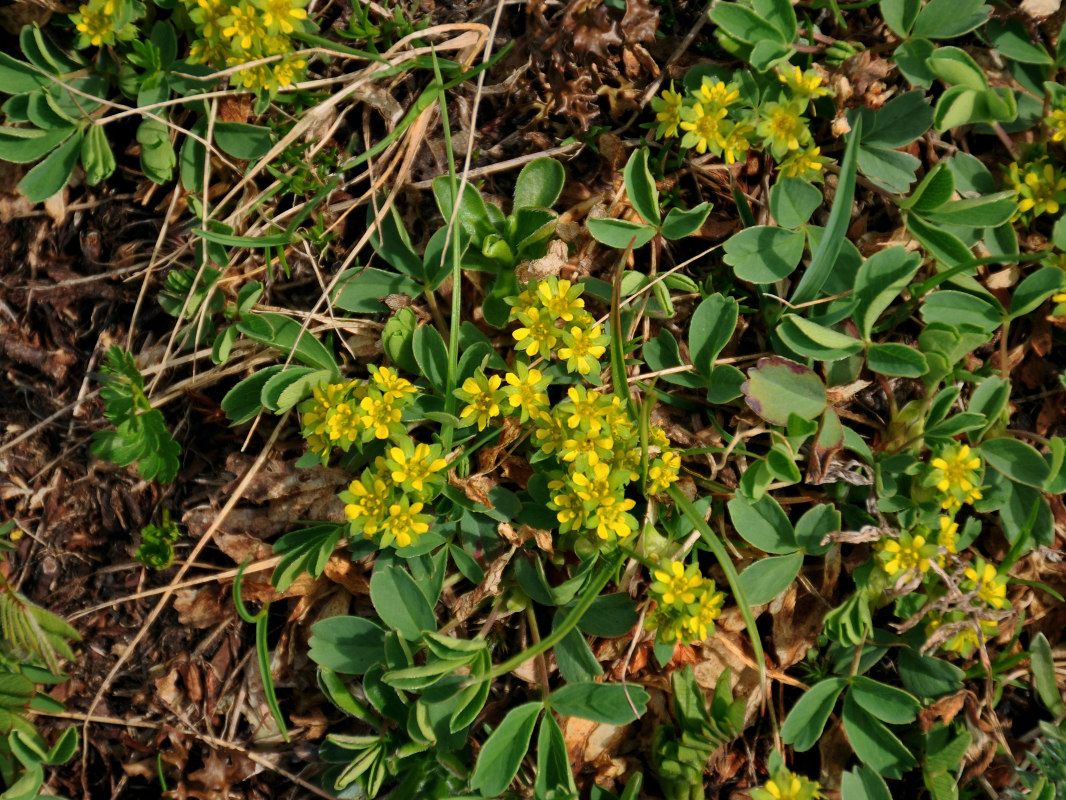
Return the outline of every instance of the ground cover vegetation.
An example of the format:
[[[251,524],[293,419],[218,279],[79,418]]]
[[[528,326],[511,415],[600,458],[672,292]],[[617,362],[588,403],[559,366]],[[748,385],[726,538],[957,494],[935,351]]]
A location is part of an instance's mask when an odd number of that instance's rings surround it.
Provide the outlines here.
[[[580,0],[551,4],[320,3],[297,0],[92,0],[75,6],[17,4],[0,10],[0,251],[4,432],[0,441],[0,798],[80,797],[592,798],[596,800],[1066,798],[1065,605],[1066,477],[1066,43],[1059,1]]]

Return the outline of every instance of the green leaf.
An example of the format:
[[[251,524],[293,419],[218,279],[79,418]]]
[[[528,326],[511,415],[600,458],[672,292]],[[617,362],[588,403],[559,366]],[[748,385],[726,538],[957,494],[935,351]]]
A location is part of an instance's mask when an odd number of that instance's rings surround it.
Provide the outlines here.
[[[892,149],[906,146],[921,137],[931,126],[933,117],[933,109],[929,104],[923,91],[911,91],[902,94],[886,103],[881,109],[875,112],[868,109],[861,109],[862,128],[861,145],[865,147],[874,147]]]
[[[570,630],[565,636],[556,643],[553,650],[559,671],[563,678],[568,682],[576,682],[591,681],[603,674],[603,670],[583,635],[576,628]],[[556,623],[562,618],[560,613],[556,614]]]
[[[763,558],[756,561],[740,573],[740,581],[746,593],[748,602],[753,605],[768,603],[790,586],[798,574],[803,562],[803,553],[798,551],[785,555]],[[769,496],[764,494],[763,500]]]
[[[486,236],[496,232],[483,199],[477,189],[467,184],[463,190],[456,222],[467,232],[475,244],[479,247]],[[433,191],[439,209],[444,218],[446,224],[450,222],[455,204],[455,195],[458,190],[458,181],[453,182],[450,176],[444,175],[433,179]]]
[[[523,208],[551,208],[557,200],[565,183],[565,173],[561,162],[551,158],[539,158],[525,165],[519,174],[516,184],[514,196],[514,211]]]
[[[878,682],[864,676],[857,676],[853,679],[849,696],[879,719],[885,722],[895,724],[904,724],[914,721],[921,706],[917,699],[903,690]]]
[[[852,131],[849,135],[841,165],[836,192],[824,234],[807,267],[792,294],[791,302],[796,305],[815,299],[820,293],[834,266],[851,219],[851,210],[855,192],[858,145],[862,135],[862,121],[860,116],[855,121]]]
[[[1006,191],[980,197],[963,199],[946,203],[934,211],[923,214],[926,220],[935,224],[971,227],[997,227],[1009,221],[1017,211],[1016,194],[1012,191]]]
[[[988,87],[987,77],[982,69],[966,51],[956,47],[941,47],[934,51],[933,55],[927,60],[927,65],[935,76],[951,86],[961,86],[979,92],[985,91]]]
[[[852,337],[810,321],[796,314],[786,314],[782,318],[776,330],[777,334],[788,347],[803,356],[821,361],[836,361],[847,357],[862,350],[863,346],[862,342]]]
[[[1033,43],[1025,27],[1016,19],[991,19],[985,27],[985,33],[998,52],[1008,61],[1049,66],[1055,62],[1046,49]]]
[[[62,128],[45,131],[37,128],[19,128],[0,126],[0,159],[13,163],[31,163],[39,159],[63,142],[75,132],[75,128]]]
[[[333,301],[335,306],[352,313],[379,313],[387,310],[382,300],[392,294],[402,294],[414,298],[421,294],[422,288],[419,283],[406,276],[368,267],[348,270],[340,277]]]
[[[734,528],[741,537],[764,552],[780,554],[790,553],[796,550],[797,546],[795,535],[787,516],[775,498],[769,495],[765,495],[753,503],[740,496],[734,497],[727,505],[730,518]]]
[[[282,369],[282,365],[274,365],[261,370],[242,380],[226,393],[220,404],[222,409],[230,420],[232,425],[237,425],[253,419],[263,408],[261,401],[261,390],[268,380]]]
[[[885,147],[864,145],[858,149],[857,167],[860,172],[880,187],[892,192],[899,193],[906,192],[915,178],[915,172],[921,164],[920,160],[908,153]]]
[[[609,638],[620,637],[629,632],[637,621],[639,616],[634,602],[625,591],[601,595],[594,600],[588,610],[578,623],[578,628],[585,634]]]
[[[914,23],[920,9],[920,0],[881,0],[879,5],[881,13],[887,25],[900,37],[907,37]]]
[[[331,375],[330,371],[290,364],[272,377],[264,384],[260,397],[262,405],[275,413],[279,413],[290,408],[310,394],[313,388],[329,381]]]
[[[1051,474],[1046,461],[1036,449],[1027,444],[1012,438],[995,438],[984,441],[981,446],[981,454],[989,465],[1013,481],[1041,490]]]
[[[239,122],[232,122],[216,121],[213,130],[214,142],[222,151],[235,158],[249,161],[260,158],[270,150],[272,145],[270,128]]]
[[[867,351],[867,364],[873,372],[889,376],[915,378],[919,377],[927,372],[929,367],[925,357],[921,352],[909,346],[898,343],[871,344]]]
[[[865,261],[858,271],[854,287],[856,306],[853,317],[863,338],[869,340],[874,326],[880,316],[894,301],[913,278],[922,263],[918,253],[909,253],[901,246],[897,245],[881,251]]]
[[[669,330],[664,327],[660,331],[658,336],[645,342],[641,352],[647,367],[653,371],[664,370],[684,365],[681,358],[678,344]],[[667,382],[692,388],[699,388],[705,385],[705,378],[693,372],[680,372],[661,375],[661,379]]]
[[[1010,318],[1015,319],[1025,315],[1036,309],[1044,300],[1062,289],[1064,276],[1062,270],[1050,266],[1041,268],[1029,275],[1015,288],[1011,299]]]
[[[962,86],[952,86],[943,93],[937,103],[934,113],[934,128],[938,131],[943,132],[960,126],[982,122],[1008,122],[1015,118],[1017,111],[1013,95],[1010,89],[1003,89],[1003,95],[992,89],[978,91]]]
[[[0,51],[0,83],[3,87],[4,93],[16,95],[47,87],[54,83],[54,79],[40,72],[29,64],[14,58],[5,52]]]
[[[382,217],[371,237],[371,244],[377,254],[393,268],[417,281],[424,281],[426,277],[422,258],[413,250],[408,233],[401,220],[398,209],[393,205]],[[367,225],[371,225],[377,216],[374,206],[369,204],[367,212]]]
[[[822,545],[822,541],[827,535],[841,530],[841,519],[840,512],[830,503],[816,504],[808,509],[797,522],[795,528],[795,540],[805,553],[812,555],[818,555],[822,554],[832,547],[831,543]]]
[[[115,159],[102,126],[92,124],[87,130],[82,142],[81,160],[86,173],[86,180],[89,185],[95,185],[112,174],[116,166]]]
[[[718,3],[708,11],[708,16],[715,24],[720,26],[734,38],[749,44],[754,44],[765,41],[775,42],[786,45],[790,43],[792,39],[787,39],[784,32],[749,8],[733,3]]]
[[[859,759],[887,778],[898,779],[907,771],[918,765],[915,758],[896,736],[879,720],[860,706],[850,692],[844,699],[842,718],[848,740]]]
[[[874,770],[868,766],[861,766],[856,769],[843,774],[841,782],[841,796],[853,800],[893,800],[890,792],[883,778]]]
[[[547,701],[550,707],[562,716],[576,717],[615,726],[623,725],[633,721],[643,714],[650,697],[642,687],[636,684],[602,683],[589,682],[585,683],[569,683],[551,694]],[[638,711],[634,716],[633,707]]]
[[[339,368],[330,350],[302,327],[301,323],[279,314],[271,313],[250,315],[236,324],[239,330],[250,339],[272,347],[286,354],[292,353],[294,358],[305,365],[328,371],[335,376],[340,376]]]
[[[753,8],[756,14],[762,19],[774,26],[779,33],[782,41],[786,44],[793,42],[797,33],[797,19],[795,11],[790,0],[753,0]]]
[[[318,664],[339,673],[354,675],[362,675],[373,666],[382,663],[384,658],[385,630],[367,619],[351,616],[333,616],[314,623],[310,640],[309,657]]]
[[[78,132],[71,136],[26,174],[18,184],[18,189],[34,204],[44,201],[62,190],[67,183],[77,163],[83,138],[82,134]]]
[[[318,578],[322,573],[336,545],[344,531],[344,526],[332,523],[327,523],[298,529],[284,535],[274,542],[273,547],[274,553],[281,557],[272,574],[271,581],[278,591],[283,592],[302,574],[306,572],[313,578]]]
[[[792,413],[804,419],[814,419],[820,415],[827,405],[826,389],[820,378],[809,368],[796,362],[777,356],[759,359],[757,366],[748,372],[748,379],[741,387],[750,408],[771,424],[784,426]]]
[[[442,395],[446,392],[448,361],[447,348],[442,336],[432,324],[421,326],[415,330],[412,341],[413,353],[422,373],[434,388],[438,394]]]
[[[945,161],[942,161],[929,171],[910,196],[896,201],[901,208],[910,209],[920,214],[935,210],[950,200],[955,191],[955,183],[954,174]]]
[[[522,704],[512,709],[484,743],[478,756],[470,784],[472,789],[488,797],[495,797],[503,793],[514,777],[528,749],[534,728],[543,708],[542,702]]]
[[[784,228],[797,228],[807,223],[814,211],[821,205],[823,198],[821,190],[806,181],[797,178],[781,177],[775,183],[770,193],[770,210],[777,223]]]
[[[739,316],[739,305],[736,299],[717,293],[706,297],[693,313],[689,327],[688,347],[693,364],[699,372],[709,377],[714,367],[714,361],[733,336]]]
[[[661,227],[662,235],[667,239],[673,241],[680,240],[697,232],[703,225],[712,207],[711,202],[703,202],[689,210],[685,210],[675,207],[670,209]]]
[[[577,790],[562,730],[551,713],[544,716],[539,729],[537,748],[537,771],[535,783],[535,795],[542,798],[553,797],[578,797]]]
[[[781,735],[784,742],[793,746],[797,751],[804,752],[812,748],[821,736],[826,723],[846,683],[844,678],[826,678],[817,683],[801,696],[793,706],[781,728]]]
[[[1001,311],[992,301],[974,295],[953,290],[938,290],[926,296],[921,307],[921,315],[926,324],[941,323],[954,328],[964,325],[970,325],[990,333],[1002,323]]]
[[[587,224],[588,230],[597,241],[610,247],[623,250],[629,248],[631,243],[634,249],[641,247],[649,242],[656,232],[654,227],[626,220],[612,219],[588,219]]]
[[[1032,639],[1030,645],[1031,669],[1033,676],[1033,683],[1037,693],[1046,708],[1057,717],[1062,716],[1066,711],[1066,707],[1057,683],[1053,657],[1048,640],[1042,632],[1036,634]]]
[[[941,39],[950,39],[972,31],[986,21],[991,11],[981,0],[931,0],[919,13],[911,32],[912,38]]]
[[[757,226],[738,231],[723,244],[724,253],[723,260],[734,268],[736,275],[739,279],[758,284],[773,283],[786,277],[794,271],[803,255],[805,238],[803,231],[792,231],[774,226]]]
[[[659,203],[659,194],[653,177],[648,167],[648,151],[643,149],[638,149],[633,152],[626,165],[623,174],[625,187],[630,203],[644,221],[644,222],[659,228],[661,221]]]
[[[421,638],[423,631],[436,631],[436,620],[432,609],[413,577],[405,570],[392,564],[376,568],[370,580],[370,597],[378,616],[391,628],[395,629],[404,639],[415,641]]]

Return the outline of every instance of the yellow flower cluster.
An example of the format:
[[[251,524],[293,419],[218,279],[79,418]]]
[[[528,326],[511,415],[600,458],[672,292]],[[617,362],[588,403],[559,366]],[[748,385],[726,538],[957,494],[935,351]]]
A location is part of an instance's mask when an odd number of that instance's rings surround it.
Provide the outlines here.
[[[781,767],[774,771],[771,777],[763,786],[752,790],[751,795],[752,800],[817,800],[826,796],[822,793],[820,784],[785,768]]]
[[[978,611],[957,609],[930,615],[925,628],[926,635],[930,636],[940,628],[948,626],[949,636],[941,641],[939,646],[942,651],[956,653],[967,658],[985,641],[997,635],[999,631],[997,622],[988,612],[1000,611],[1009,607],[1009,601],[1006,594],[1007,577],[1000,574],[995,565],[988,563],[978,556],[970,567],[966,568],[960,589],[968,595],[971,606],[976,607]]]
[[[78,32],[77,46],[81,48],[92,46],[114,45],[117,41],[128,41],[136,36],[136,27],[133,22],[144,15],[145,11],[143,4],[130,0],[89,0],[88,3],[80,5],[77,13],[71,14],[70,18]]]
[[[969,446],[964,444],[955,444],[947,447],[930,461],[930,467],[923,481],[923,485],[935,487],[942,496],[941,505],[944,510],[956,510],[964,504],[970,504],[982,498],[980,488],[982,461],[980,457],[972,452]]]
[[[927,573],[934,561],[941,567],[946,566],[948,557],[957,553],[957,538],[958,524],[949,517],[941,515],[938,519],[937,529],[935,536],[927,526],[919,525],[914,533],[906,531],[901,533],[898,539],[889,537],[877,542],[874,546],[881,567],[887,577],[894,582],[902,578],[908,578]]]
[[[1012,161],[1008,171],[1008,180],[1018,197],[1018,210],[1016,218],[1026,221],[1030,221],[1044,214],[1057,215],[1066,201],[1066,176],[1043,156],[1022,165]]]
[[[657,638],[664,643],[705,640],[714,631],[714,622],[719,618],[725,598],[724,593],[717,591],[714,581],[704,577],[696,564],[691,564],[686,568],[681,562],[671,561],[664,570],[654,570],[650,591],[657,604],[646,618],[646,628],[657,631]]]
[[[565,363],[568,372],[586,376],[599,371],[599,359],[604,355],[609,338],[586,310],[581,295],[584,287],[552,276],[542,281],[532,283],[516,297],[508,299],[512,306],[511,319],[518,321],[519,325],[512,334],[516,342],[516,348],[530,357],[556,357]]]
[[[436,497],[442,486],[447,465],[440,445],[415,444],[410,438],[403,438],[399,445],[387,449],[387,457],[377,457],[371,467],[364,469],[360,477],[349,485],[348,490],[340,493],[352,534],[375,540],[379,547],[395,546],[402,547],[417,543],[420,536],[428,531],[433,518],[423,512],[426,503]]]
[[[553,459],[555,468],[548,471],[548,507],[555,512],[561,534],[590,534],[593,542],[614,542],[634,534],[639,524],[632,513],[637,501],[625,496],[628,485],[641,479],[642,453],[639,430],[620,398],[580,385],[570,385],[562,402],[551,405],[547,392],[550,379],[523,358],[558,358],[569,372],[582,376],[597,374],[609,340],[585,308],[581,286],[552,277],[532,284],[509,302],[519,326],[513,333],[517,349],[524,352],[509,373],[490,375],[479,369],[454,392],[463,404],[458,414],[461,422],[484,430],[494,419],[511,416],[533,424],[533,441],[540,451],[533,460]],[[664,491],[679,478],[680,455],[669,447],[669,440],[660,428],[649,430],[645,492],[651,496]]]
[[[230,79],[233,85],[260,92],[273,93],[298,81],[304,74],[306,60],[295,53],[292,35],[312,29],[305,7],[309,0],[240,0],[234,3],[227,0],[183,0],[189,16],[198,29],[198,39],[191,48],[190,62],[207,63],[217,67],[232,67],[268,59],[235,72]]]
[[[416,388],[390,368],[370,366],[371,376],[370,381],[356,380],[345,383],[324,385],[314,389],[311,397],[300,405],[302,432],[312,451],[322,456],[323,463],[327,462],[332,448],[347,452],[355,445],[361,445],[373,440],[395,439],[401,442],[406,440],[406,430],[401,421],[403,409],[413,401]]]
[[[674,138],[681,135],[681,147],[694,149],[701,155],[709,152],[730,164],[744,160],[750,148],[769,152],[778,162],[782,175],[810,180],[821,180],[825,166],[831,160],[820,155],[820,149],[814,146],[805,114],[812,99],[831,94],[818,71],[794,67],[792,71],[780,71],[778,76],[782,86],[780,99],[766,99],[758,108],[744,100],[737,84],[704,77],[698,89],[688,95],[676,91],[673,84],[650,102],[656,115],[655,134],[657,138]]]

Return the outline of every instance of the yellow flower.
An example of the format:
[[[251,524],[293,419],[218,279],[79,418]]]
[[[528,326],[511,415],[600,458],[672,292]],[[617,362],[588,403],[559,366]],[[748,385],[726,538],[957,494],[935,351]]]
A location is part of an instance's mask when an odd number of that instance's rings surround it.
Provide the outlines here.
[[[952,509],[964,503],[971,503],[982,498],[978,485],[982,463],[980,457],[973,454],[968,445],[956,444],[946,448],[936,457],[931,460],[929,473],[923,481],[924,485],[933,485],[945,497],[942,501],[942,509]]]
[[[674,450],[665,450],[659,457],[651,461],[648,471],[648,491],[649,495],[657,494],[664,491],[678,479],[681,462],[680,455]]]
[[[231,46],[241,51],[247,51],[251,49],[254,43],[258,43],[267,36],[267,31],[263,25],[254,6],[240,4],[231,6],[230,13],[220,19],[219,23],[223,26],[222,31],[223,38],[231,39]]]
[[[393,447],[388,450],[389,458],[386,463],[390,470],[392,479],[397,485],[410,488],[417,493],[425,492],[427,483],[439,483],[441,479],[439,473],[447,467],[447,461],[441,455],[442,450],[439,444],[431,446],[423,443],[412,446],[411,441],[405,439],[402,447]]]
[[[524,351],[531,357],[541,354],[548,358],[558,339],[558,332],[554,325],[554,321],[548,314],[537,307],[533,307],[518,313],[518,320],[524,324],[515,330],[512,335],[516,342],[516,349]]]
[[[945,615],[933,614],[925,626],[926,637],[930,637],[937,630],[943,626],[951,626],[950,635],[938,645],[944,652],[954,652],[966,657],[979,647],[982,641],[992,638],[998,634],[998,624],[993,620],[979,617],[976,623],[970,615],[961,611],[952,611]]]
[[[824,797],[819,784],[784,768],[780,767],[773,774],[771,778],[761,787],[751,791],[751,800],[815,800]]]
[[[377,390],[372,390],[360,403],[360,408],[362,412],[361,421],[367,432],[372,434],[372,438],[387,439],[391,433],[403,433],[403,427],[401,421],[402,411],[392,402],[385,399]]]
[[[762,107],[756,128],[757,134],[763,138],[765,147],[770,150],[774,158],[780,160],[791,151],[795,151],[809,143],[812,138],[805,119],[802,115],[803,109],[797,101],[783,102],[771,102]]]
[[[682,562],[672,561],[668,566],[669,572],[662,570],[656,570],[653,574],[655,581],[651,586],[651,592],[661,602],[667,605],[673,605],[679,600],[683,603],[688,604],[696,601],[696,589],[703,583],[703,578],[699,571],[698,565],[692,563],[687,570]]]
[[[611,479],[611,471],[609,465],[603,462],[599,462],[593,465],[589,464],[589,471],[578,471],[571,474],[570,479],[575,494],[589,506],[597,508],[614,504],[618,500]]]
[[[307,18],[307,12],[302,6],[307,5],[307,0],[259,0],[255,0],[257,6],[262,12],[262,21],[270,33],[275,34],[281,33],[290,34],[299,29],[303,30],[303,23]]]
[[[544,411],[548,405],[548,396],[543,392],[550,382],[538,369],[530,368],[525,363],[517,363],[514,372],[505,373],[504,379],[507,385],[503,390],[507,397],[510,407],[520,412],[520,421],[524,422]]]
[[[733,164],[744,158],[751,146],[749,136],[754,133],[754,126],[747,121],[733,122],[728,128],[728,132],[721,141],[723,160],[728,164]]]
[[[817,182],[824,179],[824,165],[831,163],[831,159],[820,155],[820,147],[814,146],[805,150],[801,150],[782,160],[778,168],[780,174],[785,177],[796,178]]]
[[[1052,296],[1052,302],[1057,304],[1062,303],[1066,303],[1066,292],[1061,294],[1056,294]]]
[[[579,297],[583,292],[583,287],[579,284],[573,284],[567,280],[560,280],[553,275],[537,283],[536,290],[537,299],[543,308],[554,320],[573,321],[575,317],[584,315],[584,300]]]
[[[734,83],[726,84],[721,81],[716,82],[708,77],[704,77],[698,92],[699,101],[709,108],[724,109],[738,102],[740,98],[738,87]]]
[[[830,89],[822,86],[822,78],[816,69],[801,70],[800,66],[795,66],[792,72],[787,71],[779,72],[778,79],[788,87],[793,94],[802,98],[814,98],[831,95]]]
[[[273,73],[274,81],[277,86],[284,87],[292,85],[300,76],[303,70],[306,66],[306,60],[295,58],[289,58],[273,64]]]
[[[693,639],[706,640],[714,628],[714,622],[720,617],[725,598],[725,594],[716,590],[714,582],[705,580],[702,590],[696,601],[696,608],[693,612],[690,608],[690,616],[684,621],[685,627]]]
[[[599,327],[594,325],[589,331],[577,326],[573,326],[562,334],[563,347],[558,350],[558,356],[561,360],[565,360],[568,372],[577,372],[582,375],[587,375],[599,366],[597,361],[606,351],[605,343],[609,342],[609,337],[602,333]]]
[[[1062,205],[1066,202],[1066,177],[1044,158],[1040,158],[1023,166],[1014,162],[1010,164],[1008,177],[1018,197],[1018,215],[1031,220],[1045,213],[1052,215],[1058,214]]]
[[[930,569],[931,561],[937,554],[937,545],[928,542],[924,536],[903,531],[898,540],[892,538],[883,541],[879,549],[878,556],[882,562],[882,568],[888,577],[894,579],[903,574],[910,573],[916,570],[920,573],[925,573]]]
[[[992,564],[986,562],[978,556],[973,565],[967,568],[964,573],[966,581],[962,586],[969,591],[976,590],[978,598],[991,608],[998,609],[1006,608],[1009,604],[1006,594],[1007,577],[998,574],[997,568]]]
[[[93,45],[97,47],[107,44],[114,44],[116,36],[113,17],[114,5],[111,1],[105,3],[93,2],[80,6],[77,14],[72,14],[71,19],[80,35],[81,46]]]
[[[626,513],[636,505],[632,499],[625,499],[607,506],[598,507],[593,513],[589,520],[589,525],[593,528],[600,539],[607,541],[613,536],[621,540],[637,530],[637,522],[633,515]]]
[[[724,127],[722,123],[727,113],[726,108],[705,106],[698,102],[691,106],[683,109],[680,127],[686,131],[681,143],[682,147],[689,148],[695,147],[699,154],[704,154],[709,150],[716,155],[721,154],[724,142]]]
[[[651,102],[652,108],[656,113],[656,119],[658,123],[655,134],[656,138],[675,138],[681,121],[681,112],[684,106],[684,99],[682,95],[674,90],[674,85],[671,80],[670,90],[663,90],[661,98],[652,98]]]
[[[404,496],[398,503],[393,503],[389,506],[388,515],[381,525],[381,533],[380,546],[385,547],[394,542],[399,547],[406,547],[417,542],[418,538],[428,531],[431,516],[420,513],[424,507],[422,502],[409,503],[408,497]]]
[[[561,479],[548,482],[548,487],[551,492],[549,506],[555,513],[560,526],[560,531],[564,533],[584,526],[587,515],[583,501],[576,493],[573,488],[567,481]]]
[[[1061,142],[1066,140],[1066,109],[1053,109],[1048,120],[1046,122],[1052,133],[1051,140],[1057,142]]]
[[[395,371],[387,367],[380,367],[372,364],[369,368],[373,385],[380,390],[383,399],[390,402],[402,399],[417,392],[416,388],[406,379],[399,377]]]
[[[576,428],[596,432],[603,428],[603,422],[600,417],[601,397],[597,392],[589,391],[583,386],[573,386],[568,389],[569,402],[561,403],[558,410],[564,417],[566,426],[571,429]]]
[[[483,430],[491,419],[501,414],[500,404],[504,398],[504,393],[499,390],[503,379],[498,375],[487,377],[479,370],[475,376],[466,380],[461,388],[455,391],[455,396],[469,404],[460,413],[460,420],[466,420],[465,424],[472,424],[476,421],[479,431]]]
[[[958,528],[958,523],[954,522],[949,516],[939,516],[939,530],[937,536],[937,545],[945,551],[938,557],[938,563],[942,568],[946,563],[946,554],[957,554],[957,544],[956,540]]]
[[[360,479],[356,480],[351,483],[347,492],[340,492],[340,498],[347,503],[344,508],[345,516],[352,525],[353,532],[361,534],[366,539],[372,538],[387,515],[391,496],[391,487],[369,469],[365,469]]]

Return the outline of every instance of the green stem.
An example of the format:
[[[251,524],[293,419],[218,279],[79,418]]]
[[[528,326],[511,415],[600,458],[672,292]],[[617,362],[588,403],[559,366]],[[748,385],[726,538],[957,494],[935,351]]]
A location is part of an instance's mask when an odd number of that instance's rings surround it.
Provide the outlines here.
[[[462,276],[459,240],[456,229],[461,198],[459,185],[457,181],[456,167],[443,81],[435,51],[433,51],[433,64],[446,151],[448,160],[451,194],[455,204],[448,222],[452,261],[452,288],[445,398],[445,412],[454,416],[456,408],[456,398],[459,337],[459,327],[461,316],[461,290]],[[449,423],[443,423],[441,437],[445,451],[450,449],[454,427]]]
[[[531,659],[547,651],[560,641],[574,628],[608,582],[620,562],[620,556],[617,552],[607,558],[594,574],[576,604],[562,621],[556,626],[552,632],[532,647],[516,655],[494,668],[488,676],[490,680],[509,673]]]
[[[725,574],[743,619],[750,638],[755,659],[758,665],[760,684],[764,691],[763,704],[769,702],[766,693],[767,679],[764,653],[755,620],[751,612],[750,604],[740,583],[739,576],[721,540],[711,529],[700,513],[675,484],[667,489],[669,495],[698,531],[717,559]]]

